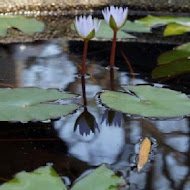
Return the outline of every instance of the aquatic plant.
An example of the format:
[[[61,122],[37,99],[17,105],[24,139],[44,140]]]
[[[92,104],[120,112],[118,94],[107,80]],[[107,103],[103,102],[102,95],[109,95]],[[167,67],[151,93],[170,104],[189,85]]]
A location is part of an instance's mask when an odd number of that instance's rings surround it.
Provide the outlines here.
[[[93,38],[94,38],[96,33],[98,30],[100,26],[101,21],[97,21],[99,20],[95,18],[93,19],[91,15],[87,17],[85,16],[75,17],[75,25],[74,25],[78,35],[84,40],[84,46],[83,55],[81,71],[81,75],[85,75],[86,71],[86,60],[88,45],[88,41]]]
[[[113,33],[113,38],[111,51],[110,60],[110,67],[114,68],[115,57],[116,41],[117,37],[117,33],[120,28],[124,25],[127,19],[128,12],[128,8],[126,6],[126,8],[110,6],[103,10],[102,9],[102,13],[103,15],[105,20],[113,30],[114,34]]]

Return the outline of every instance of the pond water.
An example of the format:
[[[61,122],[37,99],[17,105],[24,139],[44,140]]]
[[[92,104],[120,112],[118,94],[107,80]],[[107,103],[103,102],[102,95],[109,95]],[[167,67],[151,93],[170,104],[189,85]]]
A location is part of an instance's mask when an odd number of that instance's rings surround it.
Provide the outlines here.
[[[156,65],[156,59],[163,52],[172,49],[175,45],[140,43],[118,43],[118,49],[116,57],[116,65],[118,69],[113,71],[106,68],[109,63],[109,58],[111,42],[90,42],[87,60],[87,72],[89,76],[81,79],[78,75],[82,57],[83,43],[79,41],[51,40],[53,41],[41,41],[36,43],[0,45],[0,85],[2,88],[7,87],[29,87],[54,88],[80,95],[71,101],[81,105],[80,109],[74,113],[65,117],[53,121],[21,123],[0,122],[0,148],[1,152],[0,161],[0,184],[12,178],[15,173],[25,170],[30,171],[52,162],[55,169],[68,185],[72,184],[82,173],[98,166],[104,163],[118,174],[125,177],[127,184],[125,189],[138,190],[144,189],[165,190],[175,189],[182,190],[186,190],[190,189],[190,117],[182,118],[158,120],[127,116],[122,113],[104,108],[99,102],[98,93],[106,89],[122,90],[122,85],[127,84],[153,84],[159,86],[164,85],[159,81],[153,81],[151,78],[151,71]],[[136,167],[139,143],[145,137],[149,137],[152,142],[152,148],[148,163],[139,174]],[[190,90],[188,76],[164,82],[167,87],[184,92],[189,94]],[[84,119],[94,121],[90,124],[95,127],[95,134],[87,127],[82,129],[88,122]],[[134,73],[131,73],[127,63],[121,53],[123,52],[132,66]],[[83,112],[84,117],[76,122],[79,124],[74,131],[75,122]],[[86,108],[82,105],[86,104]]]

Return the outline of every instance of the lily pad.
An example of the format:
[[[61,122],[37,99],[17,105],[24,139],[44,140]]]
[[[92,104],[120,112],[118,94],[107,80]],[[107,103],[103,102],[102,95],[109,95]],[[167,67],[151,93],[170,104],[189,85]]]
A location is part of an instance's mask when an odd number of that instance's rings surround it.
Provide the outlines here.
[[[148,15],[147,17],[136,20],[136,22],[141,24],[145,26],[149,26],[150,27],[160,25],[167,25],[164,31],[164,36],[179,35],[184,34],[186,32],[190,31],[190,17],[186,17],[170,16],[154,16]]]
[[[165,64],[175,61],[179,59],[184,59],[190,57],[190,43],[185,43],[187,44],[184,44],[175,48],[175,49],[168,51],[162,54],[158,57],[157,61],[159,65],[161,64]]]
[[[56,172],[51,166],[47,166],[45,167],[41,167],[38,169],[34,170],[34,171],[29,173],[25,172],[24,171],[17,174],[16,175],[13,179],[7,182],[0,186],[0,190],[39,190],[37,189],[44,190],[66,190],[66,188],[64,184],[61,179]]]
[[[152,78],[156,78],[171,77],[175,77],[179,75],[186,74],[184,73],[189,73],[190,71],[190,60],[186,59],[179,59],[179,60],[172,62],[171,62],[167,64],[163,64],[156,67],[152,72]]]
[[[15,28],[16,28],[25,33],[31,35],[37,32],[40,32],[44,30],[44,23],[36,20],[35,18],[27,18],[21,15],[14,16],[10,15],[1,15],[0,18],[0,24],[1,22],[0,29],[0,36],[5,36],[7,33],[7,29],[12,27]]]
[[[124,184],[125,182],[123,178],[121,177],[116,176],[113,171],[108,169],[105,165],[103,165],[99,167],[90,174],[79,181],[70,189],[73,190],[110,190],[117,190],[119,185]]]
[[[142,85],[140,86],[125,86],[124,89],[134,92],[134,93],[127,93],[111,91],[106,91],[102,93],[101,93],[100,97],[103,104],[115,110],[134,115],[138,115],[146,117],[173,117],[184,116],[190,114],[190,99],[184,94],[173,90],[162,88],[158,88],[147,85]],[[136,95],[134,95],[135,92]]]
[[[113,37],[113,31],[107,23],[103,20],[102,19],[100,27],[96,35],[96,38],[101,38],[110,39],[108,38],[112,39]],[[120,39],[127,38],[136,38],[136,37],[129,34],[123,31],[119,30],[117,33],[117,38],[122,38]]]
[[[145,26],[142,24],[135,21],[136,22],[127,21],[123,27],[120,29],[128,32],[132,32],[145,33],[149,33],[151,32],[151,28],[147,26]]]
[[[190,26],[186,26],[174,23],[170,23],[172,24],[168,24],[166,27],[164,31],[164,36],[181,35],[185,33],[190,31]]]
[[[21,88],[9,89],[1,88],[0,91],[0,121],[23,121],[40,120],[40,121],[58,117],[66,115],[72,112],[78,108],[78,106],[74,105],[62,105],[48,102],[46,101],[51,101],[59,99],[63,99],[72,98],[74,95],[61,92],[58,91],[53,89],[49,89],[45,90],[46,89],[32,88]]]
[[[170,16],[155,16],[149,15],[145,17],[140,19],[136,20],[136,22],[140,23],[146,26],[152,26],[159,25],[161,24],[166,25],[170,23],[175,23],[186,26],[190,26],[190,17],[186,17]]]

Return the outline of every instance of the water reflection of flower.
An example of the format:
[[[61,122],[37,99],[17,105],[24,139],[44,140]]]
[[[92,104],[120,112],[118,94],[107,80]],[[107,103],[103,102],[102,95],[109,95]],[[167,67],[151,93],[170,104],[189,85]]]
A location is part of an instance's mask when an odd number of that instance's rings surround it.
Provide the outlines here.
[[[74,127],[74,131],[76,131],[78,127],[79,128],[79,132],[81,135],[85,134],[86,136],[91,134],[90,133],[90,132],[95,133],[97,129],[98,133],[99,132],[99,128],[95,118],[92,114],[88,112],[87,108],[85,107],[83,112],[80,114],[75,123]]]
[[[101,123],[103,123],[105,120],[106,124],[106,125],[111,126],[119,126],[119,127],[125,122],[126,118],[125,114],[124,114],[121,112],[119,112],[111,110],[106,110],[103,115]]]

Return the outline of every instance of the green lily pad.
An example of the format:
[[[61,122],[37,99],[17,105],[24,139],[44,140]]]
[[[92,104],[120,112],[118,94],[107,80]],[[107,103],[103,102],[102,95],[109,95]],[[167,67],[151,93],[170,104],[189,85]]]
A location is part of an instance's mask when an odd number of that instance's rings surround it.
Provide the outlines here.
[[[166,27],[164,31],[164,36],[181,35],[185,33],[190,31],[190,26],[186,26],[174,23],[170,23],[172,24],[168,24]]]
[[[189,73],[190,71],[190,60],[186,59],[179,59],[179,60],[172,62],[171,62],[167,64],[163,64],[155,68],[152,72],[152,78],[156,78],[171,77],[175,77],[179,75],[186,74],[184,73]]]
[[[136,22],[142,24],[142,25],[151,27],[157,25],[164,24],[162,25],[167,25],[164,31],[164,36],[179,35],[181,35],[185,33],[186,32],[190,31],[190,17],[186,17],[170,16],[154,16],[148,15],[147,17],[136,20]]]
[[[164,64],[165,64],[175,61],[179,59],[184,59],[190,57],[190,43],[185,43],[187,44],[184,44],[175,48],[175,49],[168,51],[162,54],[158,57],[157,61],[159,65]]]
[[[97,33],[96,34],[96,38],[100,38],[111,39],[113,38],[113,31],[107,23],[103,20],[102,19],[100,27]],[[120,39],[127,38],[136,38],[136,37],[129,34],[121,30],[120,29],[117,33],[117,38],[122,38]]]
[[[155,16],[149,15],[145,17],[140,19],[136,20],[136,22],[140,23],[146,26],[152,26],[160,24],[162,24],[166,25],[170,23],[174,23],[186,26],[190,26],[190,17],[186,17],[170,16]]]
[[[66,115],[72,112],[78,108],[78,106],[74,105],[64,105],[49,103],[46,101],[51,101],[59,99],[71,98],[75,95],[60,92],[56,90],[52,89],[46,89],[48,90],[36,88],[21,88],[9,89],[1,88],[0,91],[0,121],[23,121],[40,120],[40,121],[58,117]]]
[[[16,175],[13,179],[7,182],[0,186],[0,190],[43,190],[66,190],[66,188],[61,179],[56,172],[51,166],[47,166],[45,167],[41,167],[33,171],[28,173],[23,171],[17,174]]]
[[[113,171],[108,169],[105,165],[103,165],[99,167],[90,174],[79,181],[70,189],[73,190],[110,190],[117,190],[119,185],[124,184],[125,182],[123,178],[121,177],[116,176]]]
[[[5,36],[7,33],[7,29],[12,27],[15,28],[16,28],[25,33],[31,35],[37,32],[40,32],[44,30],[44,23],[36,20],[35,18],[27,18],[21,15],[14,16],[8,15],[1,15],[0,18],[0,36]]]
[[[127,21],[123,27],[120,29],[128,32],[132,32],[145,33],[149,33],[151,32],[151,28],[147,26],[145,26],[142,24],[135,21],[136,22]]]
[[[100,98],[102,103],[107,106],[115,110],[134,115],[138,115],[146,117],[173,117],[184,116],[190,114],[190,99],[184,94],[173,90],[162,88],[158,88],[146,85],[142,85],[140,86],[125,86],[124,89],[134,92],[137,96],[135,96],[132,92],[132,94],[120,92],[110,91],[106,91],[102,93],[101,92]]]

